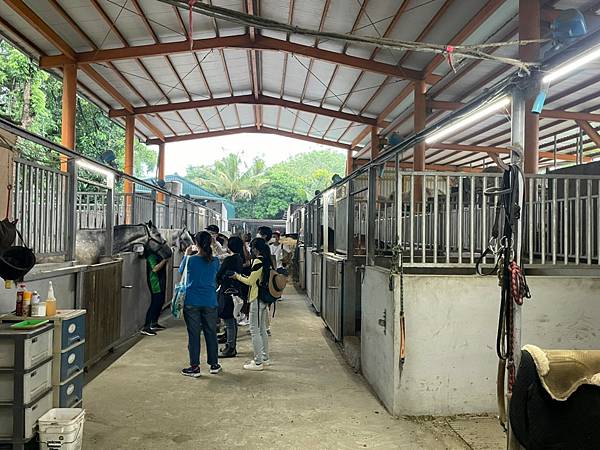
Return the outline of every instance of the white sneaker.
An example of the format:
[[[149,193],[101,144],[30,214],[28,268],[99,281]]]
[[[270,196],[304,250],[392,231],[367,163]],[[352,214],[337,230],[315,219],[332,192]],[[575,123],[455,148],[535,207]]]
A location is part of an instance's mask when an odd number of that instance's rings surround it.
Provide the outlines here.
[[[248,326],[250,324],[248,320],[249,319],[245,319],[241,320],[238,324],[240,326]]]
[[[249,361],[251,362],[246,363],[243,367],[244,369],[254,371],[263,371],[264,369],[264,364],[257,365],[255,361],[253,360]]]
[[[263,359],[263,360],[262,364],[266,366],[271,366],[272,364],[271,360],[269,359]]]

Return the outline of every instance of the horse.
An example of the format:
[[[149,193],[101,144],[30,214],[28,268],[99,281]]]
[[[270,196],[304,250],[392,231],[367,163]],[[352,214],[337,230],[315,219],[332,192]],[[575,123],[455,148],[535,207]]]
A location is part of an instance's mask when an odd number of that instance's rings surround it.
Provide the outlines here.
[[[167,230],[170,232],[169,241],[171,247],[178,248],[180,252],[184,252],[189,246],[193,244],[193,239],[191,234],[187,226],[183,226],[185,227],[181,229]],[[164,229],[163,232],[167,232]]]
[[[168,242],[164,239],[156,226],[150,220],[149,222],[135,225],[118,225],[113,228],[113,254],[133,251],[135,245],[140,244],[164,258],[170,258],[172,255],[172,251]],[[106,254],[105,247],[105,232],[102,230],[78,230],[77,234],[76,251],[76,259],[79,263],[88,264],[97,263],[101,255]]]

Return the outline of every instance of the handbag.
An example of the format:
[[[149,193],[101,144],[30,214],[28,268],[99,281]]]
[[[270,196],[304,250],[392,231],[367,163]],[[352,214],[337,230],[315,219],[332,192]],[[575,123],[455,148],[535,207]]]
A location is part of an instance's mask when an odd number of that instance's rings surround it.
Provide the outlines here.
[[[188,264],[190,256],[186,256],[186,261],[180,282],[176,284],[174,291],[174,295],[171,304],[171,313],[175,318],[180,319],[182,315],[186,294],[186,290],[188,271]]]

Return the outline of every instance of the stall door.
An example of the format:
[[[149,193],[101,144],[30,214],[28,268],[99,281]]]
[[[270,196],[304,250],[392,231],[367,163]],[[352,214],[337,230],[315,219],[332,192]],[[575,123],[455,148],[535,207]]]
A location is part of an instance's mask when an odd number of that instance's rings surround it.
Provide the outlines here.
[[[362,283],[361,367],[363,374],[378,396],[390,413],[396,414],[395,393],[400,374],[399,345],[396,337],[397,323],[394,292],[389,290],[389,270],[368,266],[366,266]]]

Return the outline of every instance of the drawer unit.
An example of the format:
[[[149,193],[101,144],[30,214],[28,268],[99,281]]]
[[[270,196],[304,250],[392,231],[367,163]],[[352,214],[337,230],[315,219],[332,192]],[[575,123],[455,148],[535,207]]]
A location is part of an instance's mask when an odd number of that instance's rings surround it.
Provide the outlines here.
[[[79,404],[82,400],[84,380],[84,372],[80,370],[80,372],[61,384],[57,392],[55,389],[55,397],[58,391],[58,407],[63,408],[72,408]],[[57,399],[55,398],[53,403],[57,404]]]
[[[75,344],[85,341],[85,314],[78,315],[80,316],[62,320],[61,343],[61,350],[67,349]]]
[[[81,389],[69,388],[62,388],[65,382],[72,379],[85,368],[85,331],[86,323],[85,310],[59,310],[56,315],[43,317],[51,322],[51,326],[53,330],[52,358],[52,373],[51,382],[54,392],[54,407],[64,407],[66,400],[61,401],[62,397],[70,402],[77,397],[81,401]],[[0,316],[0,321],[5,323],[19,321],[24,318],[11,315]],[[76,393],[66,394],[67,389],[74,389]],[[32,351],[32,355],[39,352]]]
[[[52,360],[49,359],[38,367],[23,373],[15,371],[9,371],[5,370],[0,372],[0,403],[12,403],[16,401],[22,401],[23,404],[28,404],[42,393],[46,391],[52,387]]]
[[[12,330],[8,324],[4,324],[0,326],[0,368],[23,370],[27,370],[37,365],[50,357],[53,353],[53,337],[51,325],[42,326],[31,330],[26,330],[20,331]]]
[[[61,352],[60,359],[60,383],[68,379],[76,373],[84,369],[85,357],[85,346],[83,341]]]
[[[49,390],[31,404],[21,406],[17,406],[6,404],[0,404],[0,440],[4,441],[9,440],[15,442],[22,442],[30,440],[35,434],[38,419],[52,408],[52,392]]]

